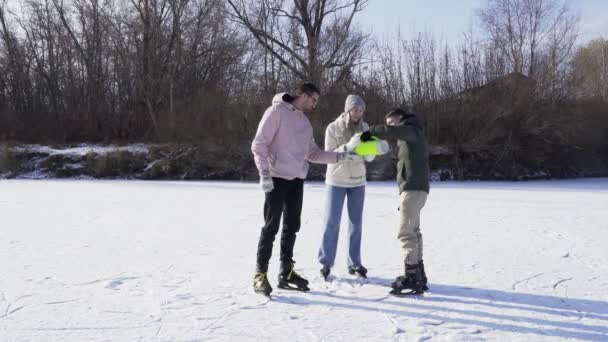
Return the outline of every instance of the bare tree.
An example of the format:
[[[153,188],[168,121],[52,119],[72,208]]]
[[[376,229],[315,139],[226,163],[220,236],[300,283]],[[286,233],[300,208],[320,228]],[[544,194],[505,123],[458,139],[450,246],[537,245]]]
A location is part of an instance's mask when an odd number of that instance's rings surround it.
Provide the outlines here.
[[[283,0],[254,1],[250,0],[227,0],[231,8],[230,16],[237,22],[246,27],[257,41],[277,60],[299,79],[321,83],[325,81],[334,83],[345,78],[354,64],[359,60],[361,50],[368,36],[355,29],[353,23],[353,17],[365,7],[367,0],[294,0],[289,5]]]
[[[576,88],[576,94],[578,98],[585,99],[593,98],[608,101],[608,41],[604,39],[598,39],[590,42],[585,46],[578,49],[572,61],[572,74]]]
[[[560,0],[488,0],[487,6],[479,11],[478,15],[488,37],[490,46],[508,59],[510,71],[527,75],[535,78],[540,56],[554,43],[558,43],[557,51],[568,50],[571,40],[576,38],[576,34],[578,21],[577,17],[564,1]],[[557,37],[558,33],[567,38],[560,42],[552,41],[552,37]]]
[[[1,43],[0,46],[2,58],[3,70],[2,75],[5,95],[7,104],[12,105],[15,111],[19,113],[28,113],[32,111],[30,78],[27,69],[25,52],[22,45],[11,28],[6,15],[5,3],[0,1],[0,39]]]

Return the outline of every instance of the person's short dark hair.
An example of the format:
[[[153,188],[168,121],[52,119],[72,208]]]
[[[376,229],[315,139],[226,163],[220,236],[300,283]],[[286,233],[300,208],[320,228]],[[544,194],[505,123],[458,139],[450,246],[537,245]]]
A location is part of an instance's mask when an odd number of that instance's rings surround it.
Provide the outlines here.
[[[298,88],[295,95],[299,96],[305,94],[311,96],[316,93],[316,94],[320,95],[321,93],[318,87],[312,83],[310,82],[306,82],[301,84]]]
[[[400,117],[404,117],[409,114],[404,110],[400,108],[392,108],[385,116],[385,120],[392,116],[397,115],[399,115]]]

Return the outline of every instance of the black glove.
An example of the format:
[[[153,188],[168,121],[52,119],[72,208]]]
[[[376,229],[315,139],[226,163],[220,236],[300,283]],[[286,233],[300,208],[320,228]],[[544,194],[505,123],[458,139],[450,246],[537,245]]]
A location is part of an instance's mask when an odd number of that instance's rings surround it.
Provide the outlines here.
[[[372,140],[372,136],[370,132],[371,131],[366,131],[361,134],[360,139],[363,143],[364,142]]]

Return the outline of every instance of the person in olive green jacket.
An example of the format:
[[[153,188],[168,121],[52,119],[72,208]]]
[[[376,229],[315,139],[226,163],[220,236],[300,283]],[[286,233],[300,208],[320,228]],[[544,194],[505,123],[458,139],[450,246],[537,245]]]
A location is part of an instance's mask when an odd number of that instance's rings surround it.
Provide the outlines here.
[[[369,131],[362,133],[361,140],[366,141],[375,136],[381,139],[397,140],[399,150],[398,154],[399,158],[397,166],[397,178],[400,196],[400,224],[398,237],[404,253],[405,275],[398,277],[392,285],[393,289],[391,293],[396,294],[419,294],[428,289],[426,276],[423,263],[423,243],[420,228],[420,213],[426,202],[429,191],[429,165],[427,144],[422,130],[415,114],[407,113],[401,109],[393,109],[385,117],[386,125],[380,125],[370,126]],[[403,293],[404,290],[410,291]]]

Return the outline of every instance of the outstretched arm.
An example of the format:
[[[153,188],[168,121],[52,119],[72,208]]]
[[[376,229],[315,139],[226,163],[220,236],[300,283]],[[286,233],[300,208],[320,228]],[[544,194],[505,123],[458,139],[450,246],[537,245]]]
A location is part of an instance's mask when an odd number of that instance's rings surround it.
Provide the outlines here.
[[[370,127],[369,131],[371,135],[376,136],[381,139],[398,140],[396,139],[403,140],[410,142],[418,142],[423,138],[421,129],[414,125],[388,126],[389,125],[375,125]]]
[[[332,164],[337,162],[339,153],[335,152],[325,151],[321,150],[316,143],[312,136],[309,143],[309,147],[307,156],[307,160],[313,163],[324,164]]]

